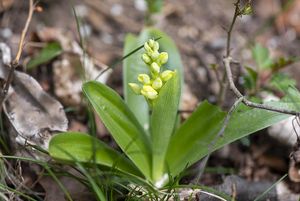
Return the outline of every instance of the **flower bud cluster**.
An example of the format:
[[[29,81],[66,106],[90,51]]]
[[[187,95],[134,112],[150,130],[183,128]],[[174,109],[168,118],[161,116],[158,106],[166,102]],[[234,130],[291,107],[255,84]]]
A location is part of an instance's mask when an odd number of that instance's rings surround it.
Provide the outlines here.
[[[145,52],[142,56],[142,59],[148,67],[150,71],[150,75],[146,74],[139,74],[137,79],[140,84],[134,83],[129,83],[129,85],[134,92],[139,95],[142,95],[149,101],[153,100],[157,98],[160,90],[165,83],[174,76],[174,71],[168,70],[162,71],[161,69],[163,65],[167,63],[168,59],[168,52],[159,52],[159,43],[152,39],[149,39],[144,45]]]

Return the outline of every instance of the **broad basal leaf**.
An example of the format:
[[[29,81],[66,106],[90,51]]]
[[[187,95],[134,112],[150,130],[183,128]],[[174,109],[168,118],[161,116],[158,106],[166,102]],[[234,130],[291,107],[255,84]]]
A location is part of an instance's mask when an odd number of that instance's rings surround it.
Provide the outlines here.
[[[165,84],[161,90],[157,99],[153,103],[153,108],[151,118],[151,127],[152,149],[153,155],[152,159],[153,167],[153,177],[154,181],[160,180],[164,173],[165,167],[165,156],[171,136],[173,132],[176,121],[177,114],[179,101],[180,97],[180,82],[179,78],[175,72],[174,77]]]
[[[217,107],[204,102],[198,108],[191,116],[173,136],[167,153],[167,159],[169,170],[172,175],[177,175],[188,166],[191,165],[213,151],[222,147],[225,145],[237,140],[250,134],[276,123],[289,117],[289,115],[258,109],[243,110],[242,112],[237,111],[232,114],[231,118],[222,137],[215,138],[220,129],[223,124],[223,120],[225,113],[220,111]],[[292,109],[296,109],[298,104],[291,102],[269,102],[268,104],[279,108]],[[214,138],[218,140],[213,143]]]
[[[86,96],[105,125],[110,132],[117,143],[127,155],[146,177],[150,179],[151,171],[151,161],[150,152],[151,148],[147,137],[143,129],[133,114],[118,94],[112,89],[105,85],[95,81],[84,83],[83,87],[83,91]]]
[[[190,116],[171,138],[170,144],[167,153],[166,157],[169,173],[174,176],[181,172],[187,166],[191,165],[203,157],[203,153],[207,153],[209,144],[210,144],[221,127],[222,121],[225,115],[218,107],[212,105],[205,101],[199,106],[195,112]]]
[[[49,146],[49,153],[54,159],[67,162],[78,162],[82,163],[91,164],[96,163],[96,164],[114,168],[121,171],[138,176],[142,176],[141,172],[134,165],[130,160],[123,155],[114,150],[104,143],[97,139],[89,135],[83,133],[75,132],[67,132],[54,136],[51,140]]]

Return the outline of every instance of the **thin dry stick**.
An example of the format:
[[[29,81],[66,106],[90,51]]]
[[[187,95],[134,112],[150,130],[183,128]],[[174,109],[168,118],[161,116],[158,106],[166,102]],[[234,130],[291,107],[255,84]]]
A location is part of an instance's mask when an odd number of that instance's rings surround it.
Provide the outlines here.
[[[22,52],[26,34],[28,30],[32,17],[34,10],[34,5],[33,0],[29,0],[29,7],[28,16],[20,38],[18,49],[15,59],[11,62],[10,67],[10,68],[7,79],[3,88],[0,95],[0,108],[2,108],[2,104],[5,98],[8,91],[10,85],[12,81],[15,69],[19,66],[19,62]]]
[[[260,104],[252,102],[246,99],[237,88],[234,83],[231,69],[230,65],[233,61],[232,56],[231,58],[230,54],[231,34],[237,18],[241,13],[240,12],[239,6],[240,0],[236,0],[238,1],[235,4],[235,11],[233,19],[229,30],[227,33],[227,41],[226,56],[223,60],[223,61],[225,68],[225,72],[227,76],[227,80],[229,83],[229,87],[233,92],[237,98],[241,99],[244,104],[248,106],[253,108],[257,108],[286,114],[294,115],[298,116],[300,113],[296,111],[279,108],[263,104]]]
[[[15,58],[12,63],[13,64],[18,65],[22,52],[24,42],[27,31],[28,31],[29,25],[31,21],[34,10],[34,7],[33,0],[29,0],[29,10],[28,15],[24,28],[23,28],[19,43],[18,50],[18,51]]]
[[[237,18],[240,14],[239,3],[240,5],[240,0],[236,0],[238,1],[233,5],[235,5],[235,9],[231,24],[227,32],[226,52],[226,57],[230,56],[230,50],[231,50],[230,46],[232,31]],[[220,85],[221,87],[218,100],[218,104],[221,105],[223,102],[225,98],[226,91],[228,86],[228,82],[226,79],[226,71],[225,71],[222,78],[222,84]]]
[[[232,90],[236,97],[241,98],[242,98],[242,102],[246,105],[250,107],[262,109],[271,111],[285,114],[294,115],[298,116],[300,113],[296,111],[279,108],[263,104],[260,104],[252,102],[246,99],[236,87],[234,83],[230,65],[232,62],[232,58],[229,56],[223,59],[224,64],[227,76],[227,78],[229,82],[229,86],[231,90]]]
[[[240,14],[239,3],[240,5],[240,0],[236,0],[238,1],[234,4],[235,6],[235,10],[234,14],[230,27],[227,32],[227,38],[226,53],[226,57],[230,56],[230,49],[231,35],[233,28],[237,18]]]
[[[199,173],[198,171],[195,181],[194,179],[194,183],[199,183],[199,181],[203,173],[211,153],[212,153],[214,148],[216,144],[218,139],[221,137],[223,137],[223,135],[228,124],[232,114],[240,103],[242,102],[242,98],[239,98],[232,106],[228,112],[224,120],[221,128],[210,144],[209,143],[208,149],[208,153],[205,157],[201,162],[199,166]]]
[[[242,100],[239,96],[238,98],[239,98],[233,105],[230,109],[225,119],[221,128],[215,137],[209,145],[208,148],[208,153],[204,159],[203,158],[199,166],[199,171],[194,182],[194,183],[198,183],[204,171],[204,169],[207,163],[211,153],[219,137],[223,136],[223,134],[231,117],[231,115],[235,109]],[[226,56],[230,56],[230,48],[231,34],[235,23],[237,18],[240,14],[240,11],[239,6],[240,0],[237,0],[235,4],[235,9],[233,18],[229,28],[227,32],[227,41],[226,52]],[[222,78],[221,83],[222,88],[221,86],[220,94],[218,102],[221,105],[225,96],[225,91],[227,90],[228,82],[226,78],[226,71],[225,71]]]
[[[203,160],[200,166],[200,170],[197,176],[195,182],[196,180],[197,184],[202,174],[207,163],[209,157],[218,139],[223,136],[225,130],[228,124],[232,114],[240,102],[242,102],[246,105],[253,108],[257,108],[271,111],[276,112],[298,116],[300,115],[300,113],[296,111],[279,108],[267,105],[255,103],[250,101],[245,98],[237,88],[234,83],[231,69],[230,64],[233,63],[232,57],[230,55],[230,50],[231,34],[235,23],[237,18],[240,14],[240,11],[239,6],[240,0],[236,0],[238,1],[234,4],[235,6],[235,12],[229,29],[227,32],[227,40],[226,55],[223,60],[225,68],[225,74],[229,83],[230,88],[238,99],[232,106],[229,111],[223,123],[223,125],[218,133],[210,144],[208,148],[209,149],[209,153]]]

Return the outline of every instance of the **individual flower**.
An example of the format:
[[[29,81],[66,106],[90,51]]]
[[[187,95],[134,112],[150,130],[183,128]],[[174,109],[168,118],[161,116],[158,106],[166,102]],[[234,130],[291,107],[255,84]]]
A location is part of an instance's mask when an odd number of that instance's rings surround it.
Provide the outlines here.
[[[158,57],[157,62],[158,64],[162,65],[166,63],[167,63],[168,59],[168,53],[166,52],[161,52]]]
[[[151,100],[153,100],[157,98],[158,94],[158,92],[150,86],[148,85],[144,85],[141,91],[141,94],[145,96],[147,98]]]
[[[151,73],[153,73],[155,75],[159,73],[160,71],[160,66],[155,62],[153,62],[150,67]]]
[[[138,84],[134,83],[128,83],[128,84],[135,94],[140,95],[141,93],[141,88]]]
[[[146,74],[139,74],[138,77],[138,81],[142,83],[142,84],[149,85],[150,83],[150,77]]]
[[[174,71],[168,70],[166,70],[162,72],[160,76],[161,76],[162,80],[165,82],[172,78],[173,74],[174,76]]]
[[[152,87],[157,90],[161,88],[163,85],[163,83],[160,77],[157,77],[152,83]]]

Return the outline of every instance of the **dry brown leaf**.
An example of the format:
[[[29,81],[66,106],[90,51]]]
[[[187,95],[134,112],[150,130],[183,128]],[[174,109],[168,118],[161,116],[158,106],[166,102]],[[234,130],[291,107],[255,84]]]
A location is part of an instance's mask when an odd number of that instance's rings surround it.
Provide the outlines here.
[[[16,144],[24,145],[28,142],[46,149],[48,148],[48,143],[51,138],[53,132],[62,131],[66,131],[68,126],[68,120],[61,104],[56,100],[45,92],[35,79],[25,73],[15,71],[13,80],[9,89],[8,94],[4,102],[3,107],[4,111],[16,133],[15,135],[10,135],[13,144],[18,143]],[[2,80],[6,80],[10,69],[7,65],[3,65],[3,62],[0,62],[0,77]],[[2,61],[9,63],[10,58],[4,61],[2,56]],[[2,48],[1,51],[3,53]]]
[[[48,148],[48,143],[51,137],[51,132],[62,131],[66,131],[68,126],[68,120],[61,104],[56,100],[45,92],[35,79],[25,73],[19,72],[15,72],[14,81],[13,79],[11,90],[4,104],[4,110],[11,124],[18,133],[16,137],[16,141],[21,144],[25,144],[26,141],[44,148]]]

